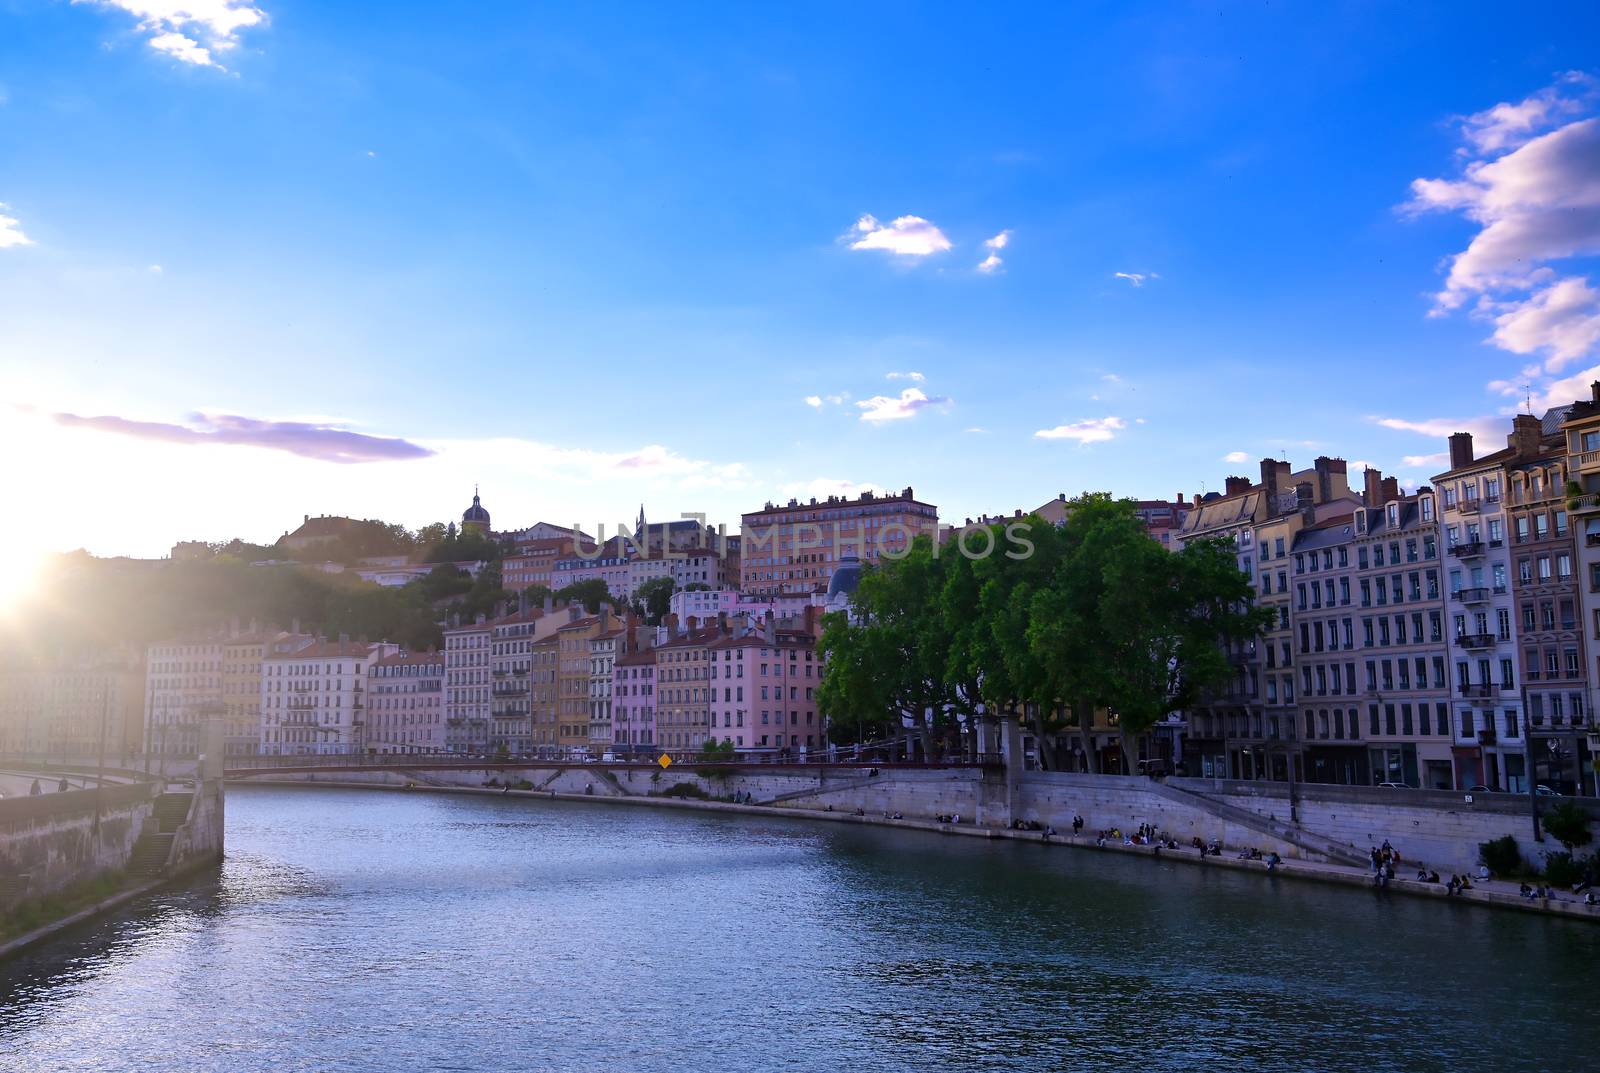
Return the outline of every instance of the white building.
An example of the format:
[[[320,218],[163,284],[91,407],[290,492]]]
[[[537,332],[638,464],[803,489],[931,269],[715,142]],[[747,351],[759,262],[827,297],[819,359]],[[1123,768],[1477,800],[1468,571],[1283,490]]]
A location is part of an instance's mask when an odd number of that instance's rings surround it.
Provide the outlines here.
[[[195,756],[199,748],[199,727],[205,720],[224,717],[224,637],[213,636],[158,643],[148,648],[146,670],[146,691],[145,748],[150,752],[178,756]]]
[[[446,750],[452,752],[483,752],[488,750],[491,712],[491,665],[492,629],[481,615],[475,624],[445,630],[445,678]]]
[[[398,645],[386,643],[370,644],[342,639],[336,642],[321,641],[294,651],[268,654],[263,660],[261,686],[262,740],[262,755],[347,754],[366,751],[366,688],[370,670],[375,662],[400,650]]]

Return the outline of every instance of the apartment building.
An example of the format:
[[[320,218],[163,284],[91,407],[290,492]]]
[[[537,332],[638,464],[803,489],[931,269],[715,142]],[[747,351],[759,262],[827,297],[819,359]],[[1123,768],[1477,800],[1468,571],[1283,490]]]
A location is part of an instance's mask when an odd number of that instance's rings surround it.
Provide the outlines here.
[[[396,653],[374,660],[368,672],[366,750],[381,754],[428,754],[444,752],[446,747],[443,696],[445,676],[445,658],[442,652],[425,651],[416,653]]]
[[[593,674],[589,642],[596,636],[610,632],[613,626],[608,609],[603,608],[599,616],[573,617],[555,630],[557,658],[556,683],[556,746],[566,754],[588,753],[590,745],[590,697]],[[577,616],[581,609],[575,607],[568,610],[570,615]]]
[[[0,754],[93,760],[103,753],[109,765],[131,762],[140,749],[144,730],[146,676],[144,649],[120,648],[109,650],[87,650],[47,655],[12,650],[0,658]]]
[[[690,628],[675,624],[668,627],[668,638],[655,646],[656,734],[658,745],[667,750],[682,751],[698,750],[705,742],[710,731],[710,647],[724,635],[714,626]]]
[[[488,751],[492,700],[491,669],[492,629],[481,614],[473,624],[456,626],[444,631],[445,676],[445,739],[447,752],[484,753]]]
[[[193,757],[199,753],[200,728],[207,720],[224,718],[225,635],[218,633],[160,642],[149,646],[147,653],[145,699],[146,704],[145,745],[147,751],[166,755]]]
[[[1429,486],[1402,498],[1392,479],[1368,490],[1369,507],[1357,515],[1356,580],[1362,614],[1359,635],[1369,780],[1374,783],[1392,783],[1431,789],[1451,789],[1457,785],[1450,714],[1453,695],[1463,695],[1450,671],[1451,653],[1445,625],[1455,606],[1469,606],[1482,594],[1449,588],[1472,578],[1450,574],[1441,552],[1438,497]]]
[[[1512,444],[1519,454],[1505,462],[1505,502],[1511,561],[1511,586],[1533,782],[1568,795],[1592,790],[1588,741],[1589,707],[1586,649],[1589,643],[1583,626],[1577,540],[1572,526],[1567,489],[1570,458],[1561,427],[1575,407],[1569,405],[1548,411],[1542,418],[1520,413],[1514,420]]]
[[[1589,777],[1584,792],[1600,795],[1600,779],[1594,772],[1594,758],[1600,754],[1600,731],[1596,730],[1595,713],[1600,702],[1600,380],[1591,385],[1591,399],[1574,402],[1560,430],[1564,437],[1567,456],[1566,506],[1570,516],[1576,565],[1575,570],[1581,612],[1579,624],[1588,656],[1586,698],[1582,712],[1569,712],[1574,751],[1587,751]],[[1585,732],[1580,743],[1578,731]]]
[[[590,677],[589,692],[589,746],[592,753],[599,754],[609,751],[613,741],[613,691],[614,667],[620,643],[626,632],[621,625],[613,625],[591,637],[589,643]]]
[[[488,622],[490,637],[490,721],[487,746],[490,750],[503,750],[519,754],[531,751],[533,743],[532,704],[530,700],[533,647],[540,623],[544,618],[544,610],[523,608],[515,612],[497,617]]]
[[[1515,631],[1516,601],[1510,586],[1511,558],[1506,539],[1508,520],[1504,502],[1505,462],[1540,453],[1537,427],[1530,438],[1526,424],[1516,426],[1507,448],[1478,458],[1471,433],[1455,433],[1448,439],[1451,468],[1435,477],[1447,569],[1460,578],[1464,589],[1483,590],[1484,599],[1470,602],[1451,599],[1449,630],[1456,701],[1452,717],[1457,782],[1513,791],[1527,789],[1524,710],[1517,675],[1518,646]]]
[[[552,752],[559,746],[560,712],[558,682],[560,663],[560,637],[553,629],[546,635],[536,635],[530,645],[529,700],[532,745],[535,751],[545,755]],[[553,627],[557,624],[557,616],[551,616],[550,621]],[[564,610],[559,619],[566,620],[566,615]]]
[[[835,567],[848,553],[869,564],[904,551],[918,534],[939,540],[937,507],[917,500],[910,486],[898,494],[882,495],[867,492],[854,499],[836,496],[804,503],[793,498],[785,505],[766,504],[762,510],[743,515],[741,539],[741,589],[750,595],[767,596],[825,593]]]
[[[1346,461],[1325,456],[1315,459],[1312,468],[1296,471],[1280,460],[1262,459],[1259,482],[1236,476],[1227,477],[1223,492],[1197,495],[1175,538],[1180,548],[1200,540],[1215,539],[1232,543],[1239,568],[1263,601],[1274,610],[1273,622],[1261,639],[1231,647],[1227,654],[1235,673],[1230,682],[1196,703],[1188,713],[1189,731],[1183,760],[1189,773],[1211,777],[1284,780],[1304,777],[1294,696],[1293,646],[1288,604],[1286,559],[1299,530],[1350,512],[1357,503],[1348,486]],[[1271,571],[1264,589],[1260,571]],[[1267,681],[1273,682],[1268,705]]]
[[[820,683],[823,664],[816,652],[814,612],[803,619],[784,623],[769,616],[748,627],[737,623],[709,646],[710,713],[707,737],[731,743],[741,752],[809,753],[827,746],[826,730],[816,702],[816,690]]]
[[[553,571],[556,562],[574,557],[574,542],[572,536],[556,536],[524,541],[517,544],[513,552],[502,559],[502,584],[509,591],[516,593],[532,586],[541,586],[553,590],[558,587],[553,582]]]
[[[320,641],[289,651],[271,651],[264,657],[261,681],[261,755],[345,754],[366,752],[367,682],[372,664],[399,651],[399,646],[388,643],[370,644],[342,637],[336,642]]]
[[[655,743],[655,680],[656,658],[653,632],[630,628],[619,637],[612,669],[612,749],[619,753],[654,752]]]

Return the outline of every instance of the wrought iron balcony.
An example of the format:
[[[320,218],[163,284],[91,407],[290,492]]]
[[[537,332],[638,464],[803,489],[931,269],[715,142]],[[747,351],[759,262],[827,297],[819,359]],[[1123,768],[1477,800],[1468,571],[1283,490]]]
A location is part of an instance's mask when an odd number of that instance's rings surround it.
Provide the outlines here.
[[[1488,683],[1462,683],[1459,688],[1462,696],[1470,698],[1492,698],[1498,694],[1498,686]]]
[[[1452,593],[1453,600],[1469,604],[1486,602],[1490,595],[1488,587],[1476,586],[1457,590]]]
[[[1478,649],[1494,647],[1495,637],[1490,633],[1463,633],[1456,636],[1456,644],[1460,647],[1470,649]]]
[[[1492,728],[1480,728],[1477,733],[1477,737],[1480,744],[1487,745],[1495,744],[1497,738],[1496,731]]]
[[[1457,543],[1449,548],[1449,553],[1458,558],[1471,558],[1480,557],[1486,552],[1482,540],[1474,540]]]
[[[1481,508],[1481,502],[1474,498],[1461,500],[1458,507],[1459,512],[1463,514],[1476,514],[1480,512]]]

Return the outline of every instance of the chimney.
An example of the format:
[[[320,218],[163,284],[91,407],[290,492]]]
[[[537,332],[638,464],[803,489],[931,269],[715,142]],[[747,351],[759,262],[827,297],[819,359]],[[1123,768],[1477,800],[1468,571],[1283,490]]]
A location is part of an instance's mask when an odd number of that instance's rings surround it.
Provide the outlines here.
[[[762,633],[764,641],[769,645],[776,644],[776,630],[774,620],[773,612],[769,610],[765,615],[762,626]]]
[[[1279,496],[1285,489],[1291,470],[1289,462],[1265,457],[1260,463],[1261,481],[1266,501],[1267,516],[1276,516],[1278,512]]]
[[[1382,505],[1382,489],[1383,479],[1381,471],[1369,466],[1364,470],[1364,490],[1363,499],[1366,507],[1375,508]]]
[[[729,634],[729,623],[728,616],[726,611],[719,611],[717,615],[717,627],[719,635],[726,636]]]
[[[1225,480],[1225,494],[1230,497],[1247,491],[1251,486],[1250,479],[1236,476],[1228,476]]]
[[[1317,502],[1328,502],[1334,499],[1339,492],[1337,487],[1346,483],[1338,479],[1347,473],[1347,464],[1344,459],[1319,456],[1314,461],[1314,469],[1316,476],[1316,490]]]
[[[300,621],[298,617],[293,617],[291,621],[291,626],[290,630],[291,634],[298,635],[300,632]]]
[[[528,602],[526,589],[518,593],[517,608],[517,612],[519,615],[527,613],[528,608]]]
[[[550,616],[554,610],[554,602],[553,595],[547,592],[543,600],[543,613]]]
[[[612,610],[609,603],[601,603],[599,611],[599,625],[601,633],[609,632],[611,626]]]
[[[1600,405],[1600,379],[1591,383],[1591,401]]]
[[[1393,477],[1387,477],[1382,482],[1382,492],[1385,503],[1400,499],[1400,493],[1397,479]]]
[[[1474,458],[1473,437],[1470,432],[1458,432],[1453,434],[1448,438],[1449,448],[1449,456],[1451,468],[1459,468],[1471,464]]]
[[[1534,456],[1538,454],[1542,437],[1540,421],[1535,415],[1518,413],[1513,420],[1513,430],[1508,440],[1508,445],[1512,447],[1518,456],[1524,458]]]
[[[582,610],[582,606],[575,602],[567,606],[568,623],[577,621],[581,616]]]
[[[819,608],[814,604],[808,604],[804,610],[804,629],[806,634],[815,639],[818,634],[817,625]]]

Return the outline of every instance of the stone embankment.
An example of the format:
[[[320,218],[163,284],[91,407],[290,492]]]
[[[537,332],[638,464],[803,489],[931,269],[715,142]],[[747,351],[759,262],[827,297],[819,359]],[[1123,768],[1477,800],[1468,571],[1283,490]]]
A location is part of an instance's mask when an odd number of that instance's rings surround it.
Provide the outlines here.
[[[0,957],[124,902],[194,869],[221,861],[224,836],[224,796],[220,778],[200,783],[172,784],[145,780],[0,800]],[[41,773],[41,782],[53,787],[58,779],[53,773]]]
[[[1368,849],[1387,840],[1402,852],[1402,868],[1387,890],[1424,896],[1446,897],[1443,886],[1410,880],[1423,865],[1442,874],[1477,873],[1477,843],[1510,834],[1517,838],[1527,859],[1536,862],[1549,845],[1533,842],[1525,800],[1340,787],[1299,787],[1292,807],[1285,787],[1263,784],[1041,772],[1011,778],[995,769],[958,768],[727,765],[709,769],[708,775],[681,764],[664,773],[645,765],[578,765],[309,772],[262,775],[266,781],[483,793],[762,814],[790,814],[837,822],[868,823],[970,836],[1016,839],[1095,848],[1095,832],[1115,829],[1129,833],[1146,823],[1168,834],[1184,848],[1164,854],[1164,859],[1266,872],[1264,862],[1238,858],[1249,847],[1284,858],[1274,875],[1369,886]],[[1463,902],[1533,909],[1600,920],[1600,909],[1572,901],[1534,902],[1502,891],[1503,883],[1491,882],[1457,897]],[[1051,838],[1011,827],[1013,820],[1030,821],[1068,834]],[[1194,838],[1227,846],[1223,855],[1203,858],[1189,847]],[[1102,851],[1150,854],[1148,847],[1126,846],[1112,837]],[[1086,821],[1082,836],[1069,836],[1075,815]],[[957,815],[962,823],[939,823],[936,817]]]

